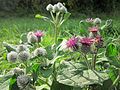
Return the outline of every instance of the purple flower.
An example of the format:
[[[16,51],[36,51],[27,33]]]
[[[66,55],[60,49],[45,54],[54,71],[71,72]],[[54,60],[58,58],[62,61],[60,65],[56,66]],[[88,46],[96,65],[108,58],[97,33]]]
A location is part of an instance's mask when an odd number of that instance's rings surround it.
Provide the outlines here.
[[[96,46],[100,48],[103,46],[103,40],[101,36],[97,35],[95,39],[95,43],[98,44]]]
[[[68,48],[72,48],[76,46],[78,41],[78,38],[74,37],[73,37],[69,39],[66,44]]]
[[[63,40],[63,41],[60,45],[60,49],[58,50],[62,50],[67,51],[65,50],[76,51],[79,47],[79,39],[77,37],[73,37],[67,40]]]
[[[97,26],[93,27],[89,27],[89,31],[93,33],[95,33],[99,30]]]
[[[41,39],[44,35],[44,32],[40,31],[36,31],[35,33],[34,31],[34,35],[38,38],[38,41],[41,41]]]
[[[93,18],[88,18],[87,17],[86,22],[89,22],[91,23],[95,20]]]
[[[93,42],[93,39],[91,38],[82,38],[80,41],[80,42],[82,45],[86,45],[90,46]]]
[[[86,54],[87,53],[91,51],[91,44],[93,43],[93,39],[91,38],[82,38],[80,41],[81,45],[82,43],[81,50],[82,52]]]

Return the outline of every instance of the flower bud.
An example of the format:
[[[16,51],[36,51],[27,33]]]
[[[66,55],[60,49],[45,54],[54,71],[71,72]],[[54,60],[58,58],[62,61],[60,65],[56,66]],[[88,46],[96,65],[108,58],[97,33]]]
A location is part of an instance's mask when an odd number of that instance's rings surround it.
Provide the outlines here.
[[[7,54],[7,60],[10,62],[15,62],[17,59],[17,53],[13,51],[11,51],[11,52]]]
[[[26,45],[20,44],[22,45],[18,45],[16,49],[16,50],[18,53],[22,51],[29,51],[29,50]]]
[[[63,6],[63,4],[59,2],[57,4],[58,8],[64,7]]]
[[[38,42],[41,42],[43,35],[44,37],[44,32],[39,30],[40,31],[37,31],[33,34],[38,38]]]
[[[23,90],[30,82],[31,81],[29,77],[25,75],[21,75],[17,77],[17,86],[21,89],[19,90]]]
[[[101,19],[99,18],[95,18],[94,21],[95,26],[97,24],[101,24]]]
[[[29,60],[30,58],[30,53],[26,51],[23,51],[18,54],[18,59],[24,62],[25,61]]]
[[[34,52],[34,55],[37,56],[44,56],[48,53],[47,52],[44,48],[39,47],[41,48],[37,48]]]
[[[105,25],[108,27],[108,26],[112,26],[112,21],[113,23],[112,19],[110,19],[106,21]]]
[[[25,74],[24,73],[23,69],[17,68],[16,67],[13,71],[14,74],[19,75]]]
[[[82,43],[81,50],[82,52],[86,54],[89,52],[91,52],[91,44],[93,44],[93,39],[89,38],[82,38],[80,41],[81,45]]]
[[[53,13],[55,13],[59,12],[59,8],[57,4],[56,3],[53,7]]]
[[[64,6],[63,5],[60,9],[60,12],[65,13],[67,13],[67,8]]]
[[[51,4],[49,4],[46,8],[47,11],[52,11],[53,9],[53,5]]]
[[[34,43],[38,42],[38,38],[33,34],[29,36],[28,39],[29,44],[30,43]]]

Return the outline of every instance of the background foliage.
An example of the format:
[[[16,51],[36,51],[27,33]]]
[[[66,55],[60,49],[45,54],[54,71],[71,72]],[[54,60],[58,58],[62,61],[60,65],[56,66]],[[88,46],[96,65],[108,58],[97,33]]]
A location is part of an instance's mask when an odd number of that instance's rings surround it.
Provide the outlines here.
[[[89,14],[93,13],[94,12],[106,12],[110,13],[114,11],[119,11],[120,9],[120,0],[0,0],[0,15],[4,15],[4,13],[8,13],[7,14],[12,12],[12,14],[14,13],[18,13],[24,15],[22,14],[34,13],[32,14],[39,12],[39,11],[41,12],[45,11],[44,12],[46,11],[45,8],[49,3],[53,4],[59,2],[65,3],[66,6],[69,10],[74,11],[81,12],[81,13],[83,12]]]

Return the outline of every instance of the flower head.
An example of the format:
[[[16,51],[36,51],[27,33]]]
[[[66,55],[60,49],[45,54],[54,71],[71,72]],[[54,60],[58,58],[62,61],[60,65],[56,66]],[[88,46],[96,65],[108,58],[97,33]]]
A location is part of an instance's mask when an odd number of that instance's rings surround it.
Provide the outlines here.
[[[34,34],[38,39],[38,41],[41,41],[41,39],[44,35],[44,32],[40,31],[35,32]]]
[[[97,37],[96,35],[95,42],[97,45],[96,46],[100,48],[103,46],[103,41],[102,37],[98,35]]]
[[[51,4],[49,4],[46,8],[47,11],[52,11],[53,9],[53,5]]]
[[[70,48],[75,47],[78,41],[78,38],[73,37],[69,39],[66,44],[68,48]]]
[[[24,62],[25,61],[29,60],[30,58],[30,53],[26,51],[23,51],[18,54],[18,59]]]
[[[36,49],[35,48],[34,55],[35,56],[45,56],[47,53],[46,49],[45,49],[41,47]]]
[[[22,45],[18,45],[16,49],[16,50],[18,53],[22,51],[29,51],[29,50],[26,45],[20,44]]]
[[[65,6],[61,6],[63,7],[60,7],[60,12],[65,13],[67,13],[67,8]]]
[[[57,4],[56,3],[53,7],[53,13],[59,12],[59,8]]]
[[[7,60],[10,62],[15,62],[17,59],[17,53],[13,51],[11,51],[11,52],[7,54]]]
[[[82,38],[80,41],[81,45],[82,43],[81,50],[82,52],[86,54],[91,51],[91,44],[93,43],[93,39],[89,38]]]
[[[89,27],[89,31],[93,33],[97,32],[99,30],[98,27]]]
[[[30,82],[31,81],[29,77],[25,75],[21,75],[17,77],[17,86],[21,89],[19,90],[23,90]]]
[[[73,37],[67,40],[63,40],[61,44],[60,45],[60,49],[58,50],[64,50],[64,51],[68,50],[73,51],[77,50],[79,47],[79,41],[77,37]]]
[[[27,36],[28,42],[30,43],[34,43],[38,42],[38,39],[36,35],[33,34],[35,33],[29,33]]]
[[[58,8],[64,7],[63,6],[63,4],[59,2],[57,4]]]
[[[87,17],[86,22],[89,22],[91,23],[95,20],[93,18],[88,18]]]
[[[16,67],[13,71],[13,73],[17,75],[21,75],[25,73],[24,72],[23,69],[21,69],[17,67],[17,69]]]
[[[101,24],[101,19],[99,18],[95,18],[94,21],[95,26],[97,24]]]
[[[82,38],[80,41],[80,42],[82,45],[86,45],[90,46],[93,42],[93,39],[89,38]]]

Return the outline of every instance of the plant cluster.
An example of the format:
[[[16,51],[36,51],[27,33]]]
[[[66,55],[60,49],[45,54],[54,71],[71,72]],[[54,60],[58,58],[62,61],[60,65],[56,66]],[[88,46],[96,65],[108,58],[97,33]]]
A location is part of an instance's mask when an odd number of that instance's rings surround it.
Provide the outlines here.
[[[61,35],[60,30],[61,25],[69,18],[70,14],[67,10],[67,9],[61,2],[58,3],[54,5],[50,4],[46,7],[47,11],[49,11],[51,16],[51,18],[46,17],[38,14],[37,13],[36,18],[41,18],[43,19],[51,22],[53,26],[54,30],[53,45],[49,46],[45,46],[41,43],[44,41],[44,37],[47,37],[46,32],[39,30],[35,31],[31,31],[26,34],[24,34],[25,36],[20,39],[20,44],[16,45],[9,44],[5,42],[3,44],[6,48],[6,55],[4,55],[5,59],[11,64],[15,64],[16,68],[13,69],[9,71],[9,73],[4,75],[0,77],[1,82],[4,84],[0,84],[2,88],[5,84],[9,87],[3,87],[5,88],[11,90],[113,90],[117,88],[120,89],[119,87],[120,71],[120,64],[119,60],[120,60],[119,54],[120,48],[118,48],[120,39],[119,37],[115,39],[111,38],[112,39],[106,38],[109,40],[105,40],[104,33],[104,29],[110,26],[112,21],[113,20],[107,20],[105,24],[103,26],[102,22],[104,22],[99,18],[89,18],[85,20],[81,20],[79,24],[80,26],[80,35],[72,35],[72,37],[68,36],[67,38],[62,37],[62,42],[58,40]],[[9,82],[7,83],[4,82]]]

